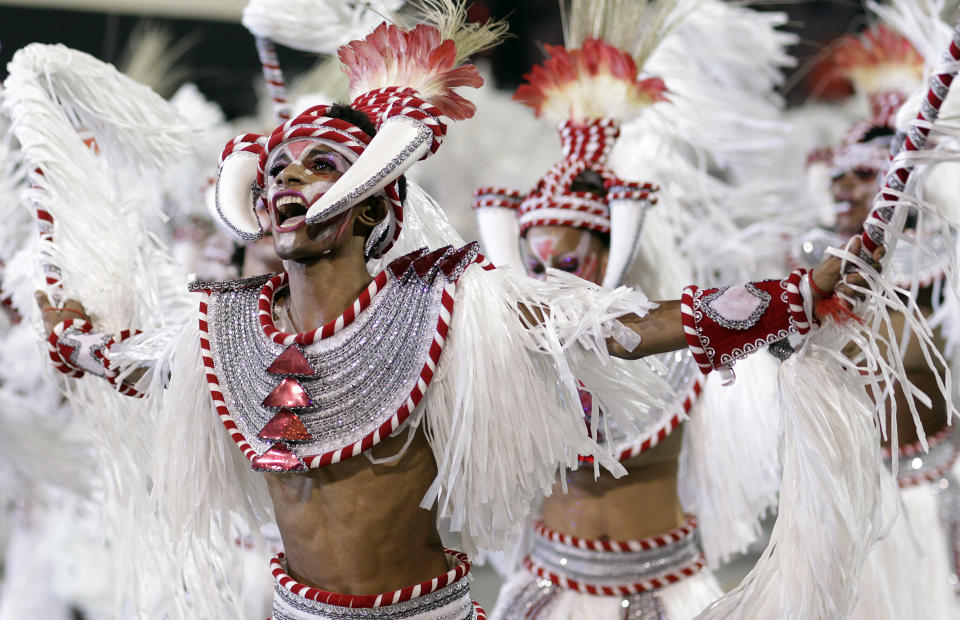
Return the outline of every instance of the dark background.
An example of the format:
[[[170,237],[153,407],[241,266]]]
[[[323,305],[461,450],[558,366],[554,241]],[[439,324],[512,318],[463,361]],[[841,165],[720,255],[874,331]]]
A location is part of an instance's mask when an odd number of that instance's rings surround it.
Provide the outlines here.
[[[185,59],[190,69],[190,77],[206,96],[219,103],[229,117],[252,113],[256,102],[252,86],[258,78],[259,66],[251,35],[239,24],[209,21],[151,18],[151,22],[168,27],[176,37],[195,37],[196,43]],[[0,78],[6,78],[6,65],[15,50],[31,42],[60,43],[92,54],[110,62],[116,62],[136,25],[145,18],[137,16],[10,7],[0,7]],[[490,53],[497,85],[504,88],[515,88],[530,66],[542,59],[541,44],[560,44],[562,40],[556,0],[482,0],[472,8],[472,15],[479,18],[489,15],[508,18],[514,36]],[[864,22],[862,4],[851,0],[815,0],[807,2],[786,3],[778,2],[759,3],[761,10],[786,11],[790,16],[789,29],[801,37],[793,52],[797,56],[801,73],[789,80],[786,94],[793,103],[806,100],[813,76],[799,77],[812,67],[817,55],[834,39],[843,33],[856,31]],[[291,73],[307,69],[315,58],[288,49],[280,49],[284,71]]]

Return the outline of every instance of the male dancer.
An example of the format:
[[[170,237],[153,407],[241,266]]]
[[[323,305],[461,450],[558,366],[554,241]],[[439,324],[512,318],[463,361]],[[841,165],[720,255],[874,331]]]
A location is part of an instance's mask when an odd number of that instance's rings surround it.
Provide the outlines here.
[[[897,131],[897,116],[910,93],[923,84],[924,60],[910,41],[892,29],[896,24],[905,22],[903,10],[913,14],[915,24],[940,18],[923,14],[921,7],[902,3],[885,14],[896,19],[889,24],[883,22],[857,35],[844,36],[835,46],[833,60],[839,75],[850,80],[859,96],[870,102],[870,116],[855,124],[838,144],[815,152],[813,166],[825,166],[829,169],[830,193],[835,205],[835,221],[827,228],[815,228],[799,236],[791,256],[801,264],[813,264],[821,257],[826,246],[862,228],[882,178]],[[956,552],[960,547],[957,526],[960,510],[954,469],[960,449],[948,420],[948,405],[937,386],[942,379],[928,364],[916,342],[907,342],[901,353],[910,381],[930,397],[929,404],[917,407],[922,428],[916,427],[902,388],[894,391],[896,415],[889,421],[896,433],[896,444],[891,445],[891,435],[883,441],[888,461],[895,449],[899,454],[898,484],[907,525],[906,544],[913,552],[919,543],[917,557],[895,559],[896,563],[917,562],[912,577],[928,609],[926,618],[954,618],[960,614],[960,603],[956,591],[958,569]],[[944,306],[932,323],[938,327],[934,340],[941,353],[947,349],[940,327],[957,319],[946,314],[957,311],[950,292],[943,288],[944,274],[955,252],[955,231],[941,227],[940,217],[918,211],[911,216],[912,237],[922,240],[928,249],[922,252],[904,240],[890,258],[887,270],[897,285],[910,292],[926,317],[934,317],[935,307]],[[900,617],[918,593],[897,576],[894,583],[866,583],[855,618]],[[926,199],[943,212],[952,210],[955,164],[945,164],[941,170],[934,168],[925,185]],[[900,313],[891,314],[897,334],[903,331],[906,318]],[[888,556],[882,561],[884,571],[899,575]],[[853,342],[845,351],[853,358],[860,352]],[[921,433],[927,437],[928,453],[921,444]],[[865,591],[872,586],[884,592]]]
[[[829,294],[841,279],[839,259],[828,259],[812,273],[730,289],[762,301],[753,307],[760,320],[744,331],[725,328],[724,292],[691,290],[697,301],[652,304],[622,289],[607,292],[559,277],[538,285],[519,280],[510,270],[490,270],[474,245],[410,251],[406,245],[437,247],[451,239],[429,238],[442,217],[414,186],[406,198],[402,172],[441,143],[446,118],[468,118],[472,107],[449,87],[477,84],[474,70],[454,64],[469,51],[427,25],[408,31],[386,25],[340,51],[357,96],[351,106],[313,107],[265,136],[244,135],[226,145],[218,185],[218,212],[240,238],[257,238],[262,231],[251,207],[262,199],[272,220],[275,249],[287,271],[277,276],[193,286],[201,294],[199,334],[180,325],[175,347],[149,356],[170,358],[153,377],[147,400],[179,440],[200,433],[199,418],[218,416],[253,469],[265,475],[287,556],[274,559],[275,618],[342,617],[476,617],[465,577],[470,565],[462,554],[442,549],[433,517],[449,517],[467,546],[499,547],[515,531],[536,495],[548,491],[557,473],[583,454],[618,472],[620,466],[583,431],[578,379],[600,405],[614,412],[641,401],[660,402],[669,388],[645,363],[621,364],[606,354],[633,359],[691,345],[703,369],[728,367],[746,344],[808,329],[813,318],[803,311],[805,280]],[[50,312],[52,355],[67,369],[124,377],[115,360],[134,358],[127,350],[139,337],[111,342],[77,319],[77,305],[65,313]],[[170,456],[189,465],[175,490],[158,470],[152,482],[158,500],[175,498],[192,513],[216,503],[212,497],[191,497],[197,479],[219,481],[227,469],[201,455],[181,460],[182,443]],[[371,277],[367,260],[381,258],[396,245],[383,270]],[[197,389],[207,389],[206,412],[183,406],[197,401]],[[398,58],[415,70],[402,75],[392,72]],[[259,483],[234,477],[233,486]]]
[[[730,193],[737,190],[689,169],[676,174],[668,164],[654,166],[657,156],[680,160],[684,130],[669,126],[663,141],[672,145],[674,153],[635,129],[621,137],[621,128],[655,106],[661,115],[691,131],[723,131],[722,122],[735,127],[736,109],[751,109],[754,121],[763,118],[764,103],[772,99],[773,82],[756,94],[729,86],[737,72],[726,65],[746,38],[777,40],[775,21],[749,11],[702,3],[684,17],[642,15],[647,21],[672,23],[669,35],[641,28],[642,16],[623,15],[610,2],[574,3],[568,14],[567,48],[547,47],[548,59],[532,71],[514,97],[558,125],[564,156],[528,193],[490,188],[477,189],[474,205],[486,247],[497,264],[520,269],[539,280],[555,269],[610,288],[629,280],[657,299],[670,295],[691,272],[691,257],[675,249],[685,232],[670,224],[690,201],[705,214],[702,202],[717,201],[716,194],[692,197],[702,185]],[[494,616],[498,618],[692,618],[723,594],[706,567],[697,518],[683,509],[704,508],[710,549],[719,555],[743,548],[758,519],[776,503],[776,489],[760,490],[776,470],[777,421],[769,409],[776,397],[756,408],[759,394],[775,391],[770,375],[748,385],[752,393],[715,410],[697,400],[705,385],[691,355],[658,355],[681,408],[694,419],[693,441],[686,437],[686,471],[681,475],[682,419],[675,408],[653,409],[634,429],[612,425],[606,434],[593,435],[612,448],[630,475],[619,480],[602,473],[597,480],[587,459],[566,477],[566,494],[559,483],[543,503],[541,521],[534,524],[529,552],[504,586]],[[708,76],[698,75],[697,92],[708,92],[724,118],[682,116],[691,109],[683,71],[652,55],[638,58],[626,51],[662,46],[665,57],[684,44],[689,31],[702,38],[701,19],[710,21],[709,31],[726,43],[722,60],[715,61]],[[710,416],[721,426],[746,422],[772,457],[772,464],[745,450],[742,434],[708,432]],[[705,482],[690,469],[698,462],[717,470],[717,478],[733,477],[729,487],[694,489],[691,481]],[[644,155],[666,189],[623,179],[613,169],[634,175]],[[754,44],[741,46],[751,50],[751,75],[770,73],[783,53],[757,59]],[[580,392],[588,427],[603,414],[586,390]],[[777,144],[774,136],[756,138],[738,126],[741,143]],[[604,12],[619,21],[638,24],[635,32],[603,23]],[[711,382],[712,405],[730,388]],[[749,311],[732,323],[745,330],[752,325]],[[659,66],[666,73],[651,78],[643,63]],[[737,46],[722,40],[723,33],[737,31]],[[768,418],[770,432],[761,432],[757,419]],[[576,33],[578,23],[590,25],[586,33]],[[665,192],[670,205],[656,204]],[[778,113],[771,103],[768,117]],[[704,152],[717,155],[693,140]]]

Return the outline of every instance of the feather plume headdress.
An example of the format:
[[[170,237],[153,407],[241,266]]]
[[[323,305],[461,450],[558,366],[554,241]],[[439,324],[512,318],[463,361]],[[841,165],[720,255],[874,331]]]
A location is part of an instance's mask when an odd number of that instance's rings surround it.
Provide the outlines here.
[[[470,118],[476,110],[472,103],[455,92],[455,87],[483,85],[475,66],[464,63],[466,56],[497,44],[507,31],[504,22],[468,23],[464,5],[456,0],[423,0],[416,5],[424,22],[409,29],[384,22],[363,39],[350,42],[340,48],[339,57],[350,84],[351,106],[367,115],[378,129],[373,138],[351,123],[328,116],[329,106],[315,106],[276,127],[269,135],[244,134],[229,142],[222,153],[217,191],[217,212],[239,239],[258,239],[263,233],[253,208],[264,182],[264,166],[271,151],[286,141],[305,138],[327,141],[355,161],[342,177],[307,210],[307,223],[326,221],[370,197],[383,192],[390,206],[387,216],[369,236],[366,247],[369,258],[382,256],[400,235],[404,216],[398,181],[411,165],[437,151],[446,133],[446,119],[455,120]]]
[[[645,207],[656,203],[656,185],[625,181],[611,171],[606,163],[620,133],[620,125],[635,118],[655,103],[668,101],[667,88],[661,78],[641,75],[645,62],[684,12],[675,0],[610,0],[598,2],[574,0],[566,16],[564,32],[566,47],[546,46],[547,59],[524,76],[526,83],[518,88],[513,98],[532,109],[536,115],[558,123],[564,155],[527,195],[491,187],[478,190],[474,204],[482,229],[504,229],[503,218],[510,224],[515,217],[520,235],[533,226],[560,225],[576,227],[611,236],[611,254],[603,284],[616,285],[632,259]],[[601,180],[596,192],[576,191],[572,188],[585,174]],[[504,262],[519,263],[517,252]],[[484,234],[485,241],[492,243],[493,233]],[[502,212],[503,207],[514,209],[514,214]]]
[[[908,40],[883,23],[879,23],[858,35],[846,35],[838,41],[832,57],[832,73],[849,80],[858,96],[865,98],[870,103],[870,117],[853,125],[839,145],[828,151],[822,151],[813,160],[826,158],[834,174],[856,169],[880,172],[885,170],[889,158],[891,141],[896,129],[896,117],[908,94],[923,82],[923,58]]]
[[[569,120],[581,122],[602,118],[627,120],[639,114],[646,107],[660,101],[666,101],[664,82],[658,78],[640,79],[637,64],[629,54],[599,39],[590,38],[583,42],[582,48],[569,50],[559,46],[545,46],[548,59],[525,76],[527,83],[517,89],[515,99],[533,109],[536,115],[558,122]]]
[[[908,40],[894,31],[882,22],[857,35],[847,35],[841,38],[833,54],[833,63],[834,71],[850,81],[857,92],[869,96],[889,91],[902,92],[922,83],[923,77],[923,58]]]

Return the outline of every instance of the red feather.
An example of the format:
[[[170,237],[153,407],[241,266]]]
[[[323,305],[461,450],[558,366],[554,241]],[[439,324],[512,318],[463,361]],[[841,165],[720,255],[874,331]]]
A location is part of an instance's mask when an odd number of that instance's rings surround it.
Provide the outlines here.
[[[910,43],[907,39],[901,36],[883,24],[877,25],[858,35],[846,35],[841,38],[833,55],[833,66],[835,71],[841,75],[846,76],[854,70],[890,64],[897,64],[922,66],[923,58]]]
[[[475,113],[475,106],[452,90],[458,87],[480,87],[484,81],[473,64],[456,66],[456,47],[452,40],[441,40],[439,31],[433,26],[419,25],[409,32],[384,22],[363,40],[354,41],[340,48],[338,54],[353,93],[358,94],[379,88],[393,86],[413,89],[453,121],[469,118]]]
[[[624,82],[635,98],[653,103],[666,100],[666,85],[658,78],[638,79],[638,69],[634,60],[629,54],[599,39],[592,38],[585,41],[582,48],[570,50],[560,46],[544,46],[548,57],[541,65],[534,66],[524,77],[527,83],[520,86],[514,95],[514,99],[532,108],[539,117],[548,102],[555,97],[564,97],[564,89],[593,77],[605,75]],[[597,93],[596,97],[602,97],[602,93]]]

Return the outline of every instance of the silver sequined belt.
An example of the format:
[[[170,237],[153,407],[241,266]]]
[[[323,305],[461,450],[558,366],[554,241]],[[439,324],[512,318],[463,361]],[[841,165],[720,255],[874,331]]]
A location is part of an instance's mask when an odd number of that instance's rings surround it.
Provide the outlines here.
[[[695,574],[704,566],[705,560],[696,536],[696,518],[689,515],[683,525],[663,534],[639,540],[618,542],[583,539],[554,532],[541,524],[536,524],[533,551],[524,561],[525,568],[532,573],[563,588],[591,594],[610,596],[624,596],[653,591]]]
[[[299,583],[287,574],[283,553],[272,559],[271,566],[275,582],[272,620],[485,620],[486,616],[482,609],[471,600],[467,576],[471,566],[465,555],[455,551],[447,550],[448,559],[453,566],[448,572],[429,581],[384,594],[361,596],[333,593]]]
[[[919,443],[905,445],[899,447],[899,468],[897,474],[897,479],[899,487],[908,487],[927,482],[934,482],[948,474],[955,464],[960,453],[959,437],[953,431],[953,427],[949,426],[928,438],[929,452],[924,453]]]

